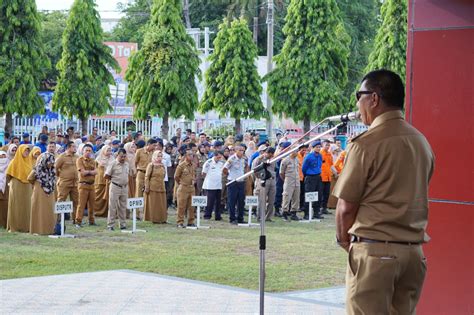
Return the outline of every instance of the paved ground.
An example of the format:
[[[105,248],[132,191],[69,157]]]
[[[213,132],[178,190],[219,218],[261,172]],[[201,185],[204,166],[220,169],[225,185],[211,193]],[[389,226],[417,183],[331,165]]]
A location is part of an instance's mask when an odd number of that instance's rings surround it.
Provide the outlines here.
[[[185,313],[204,314],[212,313],[217,314],[256,314],[259,309],[259,292],[179,278],[125,270],[109,271],[6,280],[0,281],[0,314],[39,314],[43,313],[54,314],[90,313],[99,314],[133,314],[156,313],[181,314]],[[311,290],[278,294],[266,294],[265,313],[270,314],[345,314],[343,304],[343,288],[331,288],[329,289]]]

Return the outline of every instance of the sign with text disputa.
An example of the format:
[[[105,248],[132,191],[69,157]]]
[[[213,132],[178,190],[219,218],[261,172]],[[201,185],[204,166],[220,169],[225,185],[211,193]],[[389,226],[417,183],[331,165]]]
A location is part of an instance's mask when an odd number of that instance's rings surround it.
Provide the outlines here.
[[[258,206],[258,196],[246,196],[245,203],[246,206]]]
[[[204,207],[207,206],[207,197],[205,196],[192,196],[192,206],[200,207]]]
[[[130,209],[134,209],[143,208],[144,206],[144,198],[142,197],[138,197],[140,198],[128,198],[127,201],[127,208]]]
[[[66,202],[56,202],[55,204],[55,208],[54,213],[58,214],[65,213],[72,213],[73,211],[73,205],[72,201],[68,201]]]
[[[306,193],[305,194],[305,201],[307,202],[311,202],[318,201],[318,192],[308,192]]]

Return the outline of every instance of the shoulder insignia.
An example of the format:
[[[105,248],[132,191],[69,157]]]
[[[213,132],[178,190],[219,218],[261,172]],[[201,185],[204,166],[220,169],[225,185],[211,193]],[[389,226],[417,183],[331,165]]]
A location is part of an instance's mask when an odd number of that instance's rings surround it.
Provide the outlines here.
[[[352,138],[349,142],[349,143],[353,142],[364,135],[365,135],[368,130],[365,131]]]

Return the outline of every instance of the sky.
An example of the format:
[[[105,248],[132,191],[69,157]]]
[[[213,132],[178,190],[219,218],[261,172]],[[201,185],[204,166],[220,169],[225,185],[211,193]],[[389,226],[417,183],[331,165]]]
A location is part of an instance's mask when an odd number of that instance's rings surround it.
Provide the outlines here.
[[[102,18],[120,17],[120,12],[103,12],[106,11],[117,11],[117,4],[120,2],[124,3],[129,2],[126,0],[96,0],[97,8]],[[37,10],[69,10],[74,0],[60,0],[62,1],[54,0],[36,0]]]

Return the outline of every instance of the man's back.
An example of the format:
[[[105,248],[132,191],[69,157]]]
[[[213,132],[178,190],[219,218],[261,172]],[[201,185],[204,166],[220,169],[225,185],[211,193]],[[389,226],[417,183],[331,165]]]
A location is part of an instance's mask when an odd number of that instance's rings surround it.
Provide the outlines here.
[[[434,167],[434,156],[426,139],[420,132],[403,120],[402,111],[389,111],[376,118],[368,131],[353,140],[348,149],[347,162],[342,172],[334,191],[334,195],[347,201],[359,203],[359,210],[355,221],[348,233],[376,240],[421,242],[430,240],[425,233],[427,223],[428,207],[428,193],[427,189]]]

